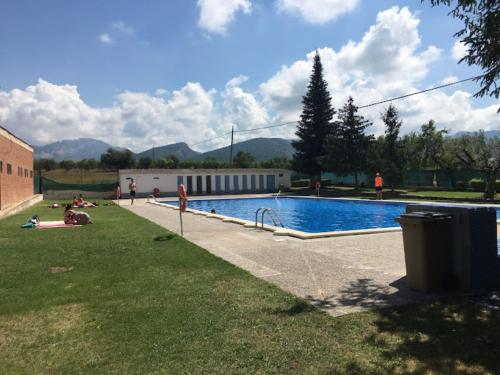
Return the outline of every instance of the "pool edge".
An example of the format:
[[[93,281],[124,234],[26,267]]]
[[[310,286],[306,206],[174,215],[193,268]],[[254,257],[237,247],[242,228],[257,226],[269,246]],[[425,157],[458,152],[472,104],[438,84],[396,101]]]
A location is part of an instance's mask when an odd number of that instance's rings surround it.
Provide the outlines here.
[[[218,219],[224,222],[242,225],[246,228],[254,228],[272,232],[277,236],[287,236],[305,240],[308,239],[314,239],[355,235],[376,234],[383,233],[398,232],[402,231],[400,227],[377,228],[340,231],[320,232],[310,233],[292,229],[278,227],[266,224],[263,227],[255,225],[255,222],[228,216],[208,213],[208,212],[191,209],[186,209],[186,212],[198,216],[204,216],[208,218]],[[179,207],[154,201],[147,201],[147,203],[175,210],[179,210]]]

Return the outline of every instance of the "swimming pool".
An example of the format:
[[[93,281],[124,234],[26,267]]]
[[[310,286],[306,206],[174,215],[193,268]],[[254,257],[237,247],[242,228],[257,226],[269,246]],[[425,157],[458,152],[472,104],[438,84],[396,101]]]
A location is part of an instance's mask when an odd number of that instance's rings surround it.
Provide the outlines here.
[[[400,226],[394,219],[405,211],[407,203],[334,199],[283,197],[277,199],[273,198],[212,199],[208,200],[195,200],[189,201],[188,207],[195,210],[209,212],[214,208],[217,214],[246,220],[255,221],[255,211],[261,207],[271,208],[276,212],[286,228],[310,233],[396,227]],[[167,201],[159,203],[165,203],[178,206],[178,201]],[[272,221],[266,216],[265,223],[272,225]],[[500,212],[497,208],[497,219],[500,218]]]

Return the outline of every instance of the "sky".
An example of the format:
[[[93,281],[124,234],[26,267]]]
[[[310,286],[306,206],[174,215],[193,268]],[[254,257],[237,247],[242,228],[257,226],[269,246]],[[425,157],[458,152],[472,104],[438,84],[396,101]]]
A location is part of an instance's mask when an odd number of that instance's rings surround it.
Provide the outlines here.
[[[452,35],[461,28],[461,23],[449,16],[447,7],[431,7],[428,1],[348,0],[109,0],[66,1],[62,0],[3,0],[0,7],[0,124],[32,144],[41,145],[65,139],[94,138],[138,152],[153,147],[182,141],[201,151],[227,145],[230,137],[225,134],[233,128],[237,131],[296,121],[301,113],[301,99],[306,91],[316,50],[320,54],[335,109],[341,108],[350,95],[359,106],[475,76],[481,71],[458,61],[465,52],[465,47]],[[479,87],[477,83],[471,81],[394,102],[403,121],[402,134],[415,131],[430,118],[451,132],[500,129],[499,102],[491,97],[473,98]],[[294,138],[294,124],[260,131],[235,133],[235,142],[257,137]],[[359,110],[361,114],[374,123],[367,131],[379,135],[384,129],[380,117],[387,104]]]

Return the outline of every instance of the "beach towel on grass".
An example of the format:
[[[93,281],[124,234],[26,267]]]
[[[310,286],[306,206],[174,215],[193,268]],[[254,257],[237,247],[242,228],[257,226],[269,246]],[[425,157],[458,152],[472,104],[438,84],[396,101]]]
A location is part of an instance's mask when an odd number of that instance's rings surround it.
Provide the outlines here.
[[[80,227],[81,225],[66,224],[64,221],[42,221],[44,222],[39,222],[36,226],[37,229],[42,229],[61,228]]]

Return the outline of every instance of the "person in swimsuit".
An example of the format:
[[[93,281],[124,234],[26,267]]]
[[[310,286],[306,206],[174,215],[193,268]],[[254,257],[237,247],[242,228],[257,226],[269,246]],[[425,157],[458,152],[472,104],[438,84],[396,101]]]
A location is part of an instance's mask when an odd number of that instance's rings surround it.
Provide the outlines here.
[[[382,191],[384,182],[382,176],[381,178],[380,173],[377,172],[375,177],[374,182],[376,194],[376,199],[378,200],[382,200]]]
[[[72,205],[71,204],[67,204],[65,207],[64,218],[64,223],[67,224],[72,224],[74,225],[76,221],[75,218],[75,213],[72,209]]]
[[[132,177],[130,184],[129,185],[130,196],[131,200],[131,205],[135,204],[134,203],[134,201],[136,194],[137,186],[135,181]]]
[[[64,223],[66,224],[77,225],[81,225],[92,224],[91,220],[90,215],[85,212],[75,211],[72,210],[71,204],[67,204],[65,207],[64,218]]]

